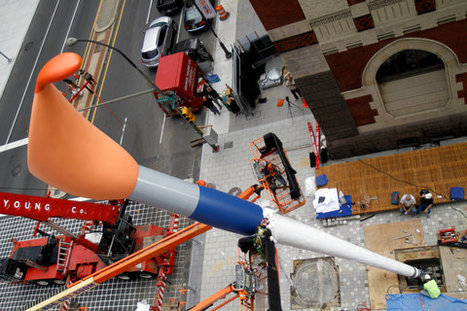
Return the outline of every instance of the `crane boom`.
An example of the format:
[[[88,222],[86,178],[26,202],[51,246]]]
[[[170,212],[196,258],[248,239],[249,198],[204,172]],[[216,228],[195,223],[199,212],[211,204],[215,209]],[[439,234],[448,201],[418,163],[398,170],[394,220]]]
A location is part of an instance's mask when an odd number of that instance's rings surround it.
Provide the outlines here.
[[[52,198],[0,192],[0,214],[25,217],[36,220],[42,221],[46,221],[51,217],[57,217],[61,218],[85,220],[101,221],[114,224],[117,221],[120,207],[116,205],[103,204],[86,202],[78,202],[61,199]]]
[[[61,303],[71,299],[97,286],[113,277],[142,262],[150,258],[154,257],[183,243],[211,229],[213,227],[197,222],[129,256],[90,275],[81,281],[76,282],[70,285],[68,289],[28,309],[27,311],[45,310],[49,310],[54,307],[59,307]]]

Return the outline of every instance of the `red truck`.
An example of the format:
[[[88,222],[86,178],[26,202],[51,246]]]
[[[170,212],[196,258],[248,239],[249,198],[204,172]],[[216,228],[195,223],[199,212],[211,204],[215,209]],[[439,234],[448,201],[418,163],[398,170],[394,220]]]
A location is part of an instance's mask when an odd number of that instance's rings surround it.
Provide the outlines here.
[[[155,92],[154,94],[159,105],[166,115],[168,117],[179,114],[179,109],[186,107],[193,112],[199,110],[202,105],[202,99],[197,92],[198,81],[203,75],[197,64],[193,59],[183,52],[181,52],[162,57],[161,56],[155,81],[156,86],[160,89],[160,93]]]

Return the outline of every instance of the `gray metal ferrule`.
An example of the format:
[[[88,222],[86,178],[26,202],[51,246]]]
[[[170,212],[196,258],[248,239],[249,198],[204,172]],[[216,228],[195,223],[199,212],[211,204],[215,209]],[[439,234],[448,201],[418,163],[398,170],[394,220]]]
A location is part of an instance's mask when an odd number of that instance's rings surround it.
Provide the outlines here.
[[[140,202],[188,217],[194,212],[198,204],[200,194],[199,191],[199,186],[184,181],[177,178],[139,165],[139,170],[138,177],[135,188],[129,198],[136,201]]]

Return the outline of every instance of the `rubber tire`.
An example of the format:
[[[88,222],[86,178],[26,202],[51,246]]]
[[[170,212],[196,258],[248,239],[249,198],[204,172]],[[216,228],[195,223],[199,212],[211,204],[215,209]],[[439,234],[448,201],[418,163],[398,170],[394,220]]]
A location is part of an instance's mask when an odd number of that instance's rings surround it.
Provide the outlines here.
[[[58,286],[65,285],[66,283],[66,281],[64,280],[58,279],[54,279],[53,282],[55,285],[60,285]]]
[[[120,274],[116,277],[121,280],[127,281],[131,280],[131,276],[130,276],[126,274]]]
[[[155,275],[152,274],[147,272],[140,272],[138,276],[140,277],[138,278],[145,279],[151,279],[155,278]]]
[[[48,280],[39,280],[35,281],[35,284],[42,287],[48,286],[50,285],[50,281]]]

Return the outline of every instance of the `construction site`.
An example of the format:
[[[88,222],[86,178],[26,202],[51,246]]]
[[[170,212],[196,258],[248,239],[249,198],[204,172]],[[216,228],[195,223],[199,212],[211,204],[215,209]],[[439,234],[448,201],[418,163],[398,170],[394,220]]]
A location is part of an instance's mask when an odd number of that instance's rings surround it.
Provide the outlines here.
[[[283,310],[467,310],[467,95],[466,1],[365,1],[341,0],[331,5],[326,1],[286,1],[246,0],[196,1],[195,6],[207,21],[210,5],[216,16],[211,22],[214,35],[201,52],[213,55],[209,60],[199,60],[192,50],[160,55],[157,71],[135,64],[114,45],[120,28],[132,28],[123,22],[128,11],[139,11],[138,5],[121,0],[101,0],[92,15],[76,4],[77,19],[93,16],[90,39],[73,39],[73,31],[67,32],[62,49],[38,64],[37,74],[31,76],[26,136],[15,141],[13,126],[4,145],[0,147],[0,161],[11,166],[0,189],[0,310],[120,311]],[[35,0],[28,11],[11,2],[0,10],[0,16],[15,28],[18,51],[0,50],[16,55],[0,64],[14,79],[17,63],[24,62],[24,44],[34,27],[27,28],[51,9]],[[113,110],[113,97],[126,105],[141,94],[163,120],[162,131],[139,137],[137,130],[145,131],[146,124],[133,125],[118,109]],[[114,88],[107,99],[103,81],[120,79],[107,73],[107,67],[118,52],[131,64],[147,90],[134,95]],[[162,140],[184,140],[163,130],[188,133],[181,153],[152,156],[143,144],[163,148]],[[203,109],[208,86],[222,95],[224,110]],[[14,178],[26,175],[44,187],[33,194]],[[95,116],[105,109],[113,120],[125,120],[118,132]],[[181,0],[181,12],[173,18],[180,29],[188,4]],[[126,147],[133,128],[140,153]],[[71,47],[78,41],[88,42],[83,54]],[[64,89],[66,79],[73,79],[73,93]],[[54,13],[69,10],[57,0]],[[2,89],[10,97],[8,75]],[[189,157],[193,167],[180,173]],[[239,111],[226,104],[231,99],[237,102]],[[153,116],[144,111],[135,114],[143,119]],[[156,4],[148,0],[149,16]],[[174,167],[163,167],[162,157]]]

